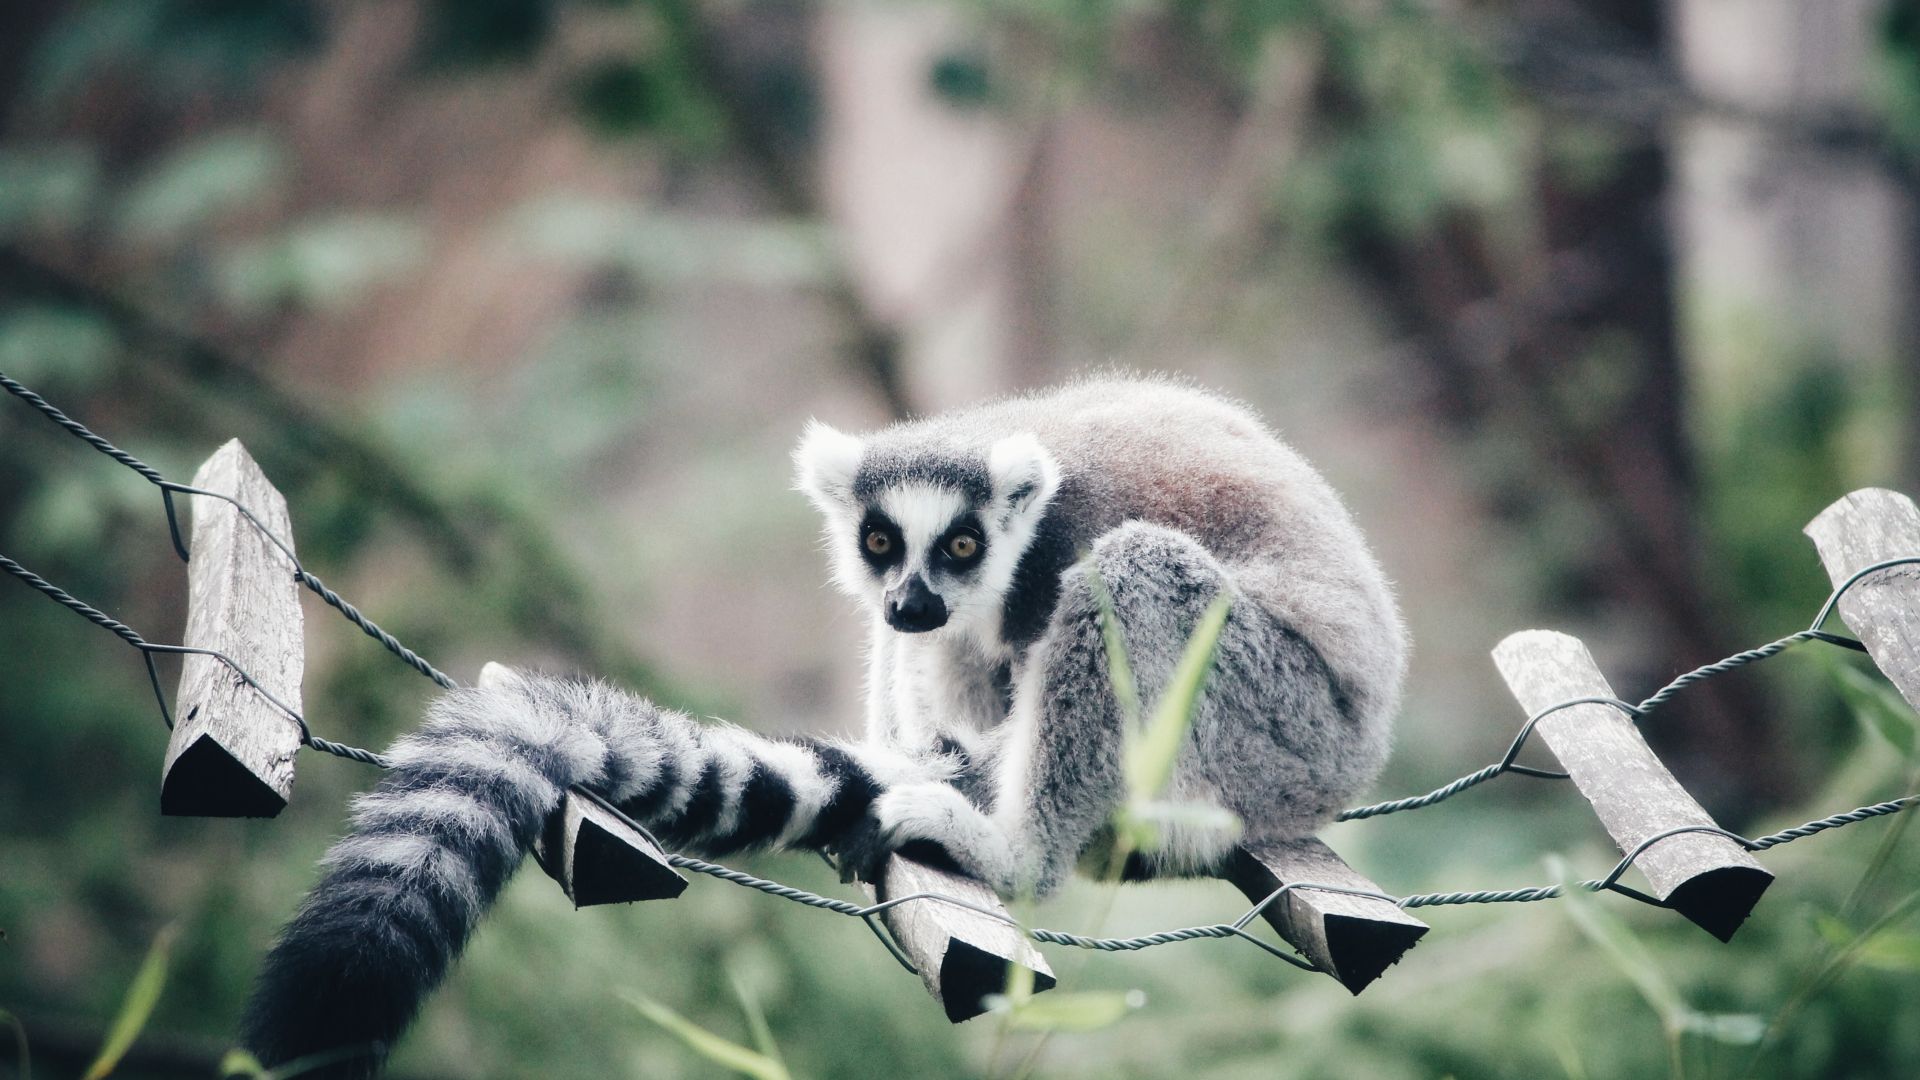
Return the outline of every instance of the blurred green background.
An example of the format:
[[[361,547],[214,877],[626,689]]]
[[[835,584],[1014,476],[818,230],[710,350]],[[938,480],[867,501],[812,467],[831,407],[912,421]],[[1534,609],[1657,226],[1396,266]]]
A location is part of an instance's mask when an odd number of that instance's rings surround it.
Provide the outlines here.
[[[1427,789],[1497,757],[1521,719],[1486,654],[1510,630],[1547,625],[1583,636],[1623,697],[1639,698],[1678,672],[1802,627],[1827,590],[1802,525],[1853,486],[1920,489],[1913,419],[1920,142],[1920,10],[1907,0],[979,0],[935,3],[487,0],[11,0],[0,9],[0,366],[176,479],[237,434],[290,499],[300,553],[330,583],[458,679],[491,658],[590,672],[769,732],[857,727],[859,621],[825,581],[811,513],[789,489],[786,453],[810,414],[853,429],[1109,365],[1180,372],[1253,403],[1344,491],[1401,589],[1417,662],[1383,797]],[[394,1061],[398,1077],[695,1077],[722,1073],[621,999],[640,992],[730,1039],[746,1039],[743,986],[797,1077],[1894,1076],[1920,1073],[1920,864],[1895,818],[1770,852],[1779,881],[1731,945],[1627,900],[1431,910],[1429,938],[1360,998],[1232,942],[1187,943],[1125,956],[1052,954],[1067,987],[1145,991],[1146,1004],[1105,1030],[1040,1038],[983,1019],[955,1029],[858,924],[703,879],[681,901],[575,913],[544,875],[523,873]],[[35,1076],[79,1076],[162,928],[176,927],[163,997],[120,1076],[212,1076],[257,961],[371,770],[305,754],[292,807],[269,823],[165,819],[155,812],[164,733],[133,651],[10,580],[0,590],[0,1007],[26,1027]],[[1859,658],[1803,650],[1688,693],[1647,727],[1674,771],[1729,828],[1763,832],[1911,789],[1913,717]],[[0,400],[0,550],[160,641],[179,637],[185,584],[152,489],[10,399]],[[1532,884],[1608,868],[1616,854],[1572,789],[1512,777],[1428,811],[1329,830],[1348,860],[1395,893]],[[414,723],[431,687],[325,609],[309,605],[306,713],[328,737],[378,747]],[[1231,918],[1242,905],[1225,884],[1072,888],[1031,917],[1061,929],[1133,933]],[[816,859],[766,855],[752,869],[823,892],[841,889]],[[0,1074],[19,1066],[0,1024]]]

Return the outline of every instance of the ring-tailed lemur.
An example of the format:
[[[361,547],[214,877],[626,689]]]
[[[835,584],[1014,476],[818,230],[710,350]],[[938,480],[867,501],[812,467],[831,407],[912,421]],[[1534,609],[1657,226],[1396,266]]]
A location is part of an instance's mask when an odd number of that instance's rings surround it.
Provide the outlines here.
[[[1387,582],[1330,486],[1243,407],[1184,385],[1159,379],[1102,378],[894,426],[860,439],[814,423],[795,453],[799,486],[823,513],[835,581],[864,605],[871,624],[864,740],[776,739],[690,718],[599,684],[489,669],[478,688],[449,691],[390,753],[395,768],[356,805],[352,832],[328,853],[325,874],[270,952],[248,1013],[243,1042],[269,1065],[347,1045],[373,1049],[332,1066],[331,1076],[366,1076],[442,975],[570,785],[605,795],[672,845],[710,856],[771,844],[831,851],[862,872],[889,850],[931,849],[1005,893],[1049,890],[1062,879],[1122,802],[1125,719],[1110,681],[1097,588],[1107,590],[1144,701],[1159,694],[1202,613],[1222,591],[1231,603],[1207,685],[1171,779],[1170,798],[1210,804],[1239,816],[1247,842],[1307,836],[1374,777],[1385,757],[1405,664],[1406,638]],[[1207,872],[1225,852],[1219,835],[1193,832],[1148,855],[1149,870]]]

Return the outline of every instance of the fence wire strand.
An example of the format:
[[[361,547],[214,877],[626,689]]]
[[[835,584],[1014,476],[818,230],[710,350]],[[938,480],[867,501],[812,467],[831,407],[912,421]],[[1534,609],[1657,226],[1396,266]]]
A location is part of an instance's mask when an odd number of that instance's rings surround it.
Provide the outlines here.
[[[1320,970],[1315,964],[1247,932],[1254,920],[1290,894],[1309,890],[1377,899],[1405,909],[1464,905],[1530,903],[1562,896],[1567,888],[1614,892],[1659,908],[1669,905],[1620,882],[1644,852],[1668,837],[1691,833],[1718,835],[1756,853],[1825,831],[1900,812],[1920,801],[1920,792],[1813,820],[1753,840],[1713,825],[1683,826],[1651,835],[1623,855],[1605,876],[1576,882],[1496,890],[1417,893],[1405,896],[1310,882],[1286,882],[1230,922],[1176,929],[1130,937],[1094,937],[1021,925],[1004,912],[942,893],[918,892],[864,905],[823,895],[690,856],[667,853],[670,865],[811,907],[863,920],[902,966],[914,971],[912,963],[876,920],[879,915],[903,904],[929,902],[960,908],[1011,926],[1034,941],[1104,952],[1134,951],[1184,941],[1239,938],[1302,970]],[[1527,717],[1499,760],[1426,793],[1353,808],[1336,816],[1338,821],[1361,820],[1432,806],[1504,774],[1564,780],[1569,774],[1516,762],[1540,720],[1564,709],[1593,703],[1615,708],[1635,722],[1642,721],[1693,684],[1775,656],[1809,640],[1865,652],[1861,641],[1821,629],[1847,591],[1871,575],[1898,566],[1920,564],[1920,554],[1889,559],[1864,567],[1832,589],[1809,628],[1686,672],[1635,705],[1614,697],[1588,696],[1555,703]],[[444,689],[460,685],[367,617],[303,566],[289,543],[231,495],[180,484],[86,427],[13,378],[0,372],[0,385],[64,430],[159,488],[173,547],[183,562],[192,556],[180,530],[174,494],[200,495],[225,501],[289,559],[296,580],[401,661]],[[385,755],[317,736],[303,715],[267,691],[238,662],[215,650],[152,642],[131,627],[79,599],[3,554],[0,569],[88,621],[122,639],[142,655],[164,723],[171,729],[173,720],[154,660],[156,654],[203,655],[221,663],[299,726],[303,746],[381,768],[392,767]],[[651,832],[598,794],[579,792],[655,843]]]

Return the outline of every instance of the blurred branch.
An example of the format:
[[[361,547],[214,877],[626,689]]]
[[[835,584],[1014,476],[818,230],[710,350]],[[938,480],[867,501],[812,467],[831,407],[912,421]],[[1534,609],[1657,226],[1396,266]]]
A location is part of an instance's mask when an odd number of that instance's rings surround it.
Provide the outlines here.
[[[1193,227],[1197,237],[1136,332],[1135,354],[1149,359],[1166,355],[1216,317],[1218,308],[1204,299],[1260,252],[1263,220],[1270,209],[1273,179],[1283,176],[1298,156],[1313,104],[1312,87],[1323,76],[1325,51],[1306,35],[1269,34],[1263,43],[1246,108],[1233,129],[1216,183]]]
[[[155,374],[155,364],[192,389],[211,388],[228,397],[261,423],[261,431],[279,443],[281,453],[272,455],[275,474],[292,486],[321,473],[335,475],[363,501],[383,507],[410,525],[456,577],[469,583],[500,579],[500,563],[508,567],[516,630],[599,674],[657,693],[663,685],[651,666],[618,645],[622,637],[597,614],[590,586],[555,547],[545,528],[497,498],[448,500],[428,490],[396,455],[338,425],[214,344],[171,325],[111,291],[8,246],[0,244],[0,294],[53,301],[91,311],[110,322],[123,339],[121,370],[179,408],[169,418],[206,426],[204,400]]]
[[[814,189],[784,148],[776,121],[723,55],[719,33],[694,0],[663,0],[659,7],[680,54],[686,59],[722,116],[735,144],[780,212],[798,219],[824,219],[826,215]],[[834,271],[824,296],[848,330],[847,358],[856,372],[868,382],[894,417],[903,418],[914,412],[902,375],[902,337],[900,331],[875,314],[860,295],[852,268],[839,246],[829,242],[829,255]]]
[[[1680,389],[1669,316],[1649,319],[1629,313],[1649,274],[1658,279],[1656,291],[1666,293],[1664,274],[1625,265],[1630,256],[1583,250],[1559,252],[1539,289],[1474,295],[1472,286],[1487,274],[1470,228],[1459,222],[1416,244],[1400,244],[1378,237],[1356,248],[1354,258],[1383,311],[1414,338],[1405,354],[1428,368],[1431,382],[1445,398],[1438,411],[1463,432],[1495,428],[1518,437],[1546,474],[1570,480],[1583,505],[1599,515],[1604,527],[1589,538],[1610,590],[1654,617],[1664,640],[1650,649],[1665,656],[1718,656],[1726,645],[1695,550],[1697,531],[1687,497],[1688,468],[1677,421],[1660,413],[1678,413]],[[1661,733],[1715,767],[1714,785],[1733,794],[1732,819],[1742,817],[1752,805],[1780,800],[1792,785],[1770,716],[1743,683],[1718,683],[1688,703],[1693,722]],[[1600,419],[1568,415],[1561,360],[1578,355],[1592,332],[1608,327],[1633,333],[1643,354],[1638,392]],[[1637,411],[1650,403],[1658,412]]]
[[[1691,489],[1693,470],[1681,412],[1685,388],[1675,324],[1673,272],[1663,224],[1668,168],[1662,142],[1653,139],[1619,149],[1612,174],[1596,186],[1563,184],[1550,171],[1534,178],[1539,255],[1516,261],[1475,212],[1458,207],[1419,227],[1396,227],[1360,214],[1346,220],[1339,235],[1346,258],[1386,321],[1416,343],[1405,354],[1425,369],[1430,408],[1463,435],[1487,431],[1519,442],[1532,466],[1513,477],[1529,497],[1553,497],[1558,480],[1601,525],[1587,541],[1583,583],[1648,614],[1655,634],[1647,656],[1706,657],[1725,653],[1724,621],[1705,565]],[[1768,715],[1749,686],[1729,681],[1689,702],[1690,723],[1663,728],[1660,737],[1706,767],[1700,777],[1735,817],[1790,790],[1792,780]],[[1636,77],[1643,86],[1672,84],[1659,50],[1663,22],[1656,0],[1587,5],[1550,44],[1589,56],[1637,58]],[[1312,94],[1324,123],[1365,126],[1387,105],[1329,66]],[[1481,40],[1503,40],[1508,78],[1519,79],[1521,67],[1577,83],[1575,61],[1549,62],[1546,52],[1517,48],[1550,23],[1534,21],[1511,37],[1469,26]],[[1587,385],[1598,350],[1622,351],[1612,364],[1629,381],[1608,386]]]
[[[1915,161],[1899,151],[1884,120],[1864,108],[1766,109],[1703,94],[1674,72],[1654,51],[1623,40],[1589,16],[1579,15],[1569,19],[1507,19],[1483,35],[1494,44],[1495,58],[1507,75],[1549,109],[1632,128],[1651,141],[1663,139],[1668,125],[1687,118],[1717,119],[1757,128],[1778,141],[1811,152],[1848,157],[1868,162],[1904,184],[1917,181]]]

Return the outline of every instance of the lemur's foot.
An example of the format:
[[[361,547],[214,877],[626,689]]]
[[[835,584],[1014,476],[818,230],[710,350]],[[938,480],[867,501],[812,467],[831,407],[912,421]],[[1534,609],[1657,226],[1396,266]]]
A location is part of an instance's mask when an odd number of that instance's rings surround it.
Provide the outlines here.
[[[980,880],[1003,895],[1012,894],[1016,866],[1010,843],[1001,829],[951,785],[940,783],[917,783],[892,788],[875,800],[865,825],[842,851],[842,865],[870,882],[875,880],[888,855],[898,853],[936,865],[943,864]]]

